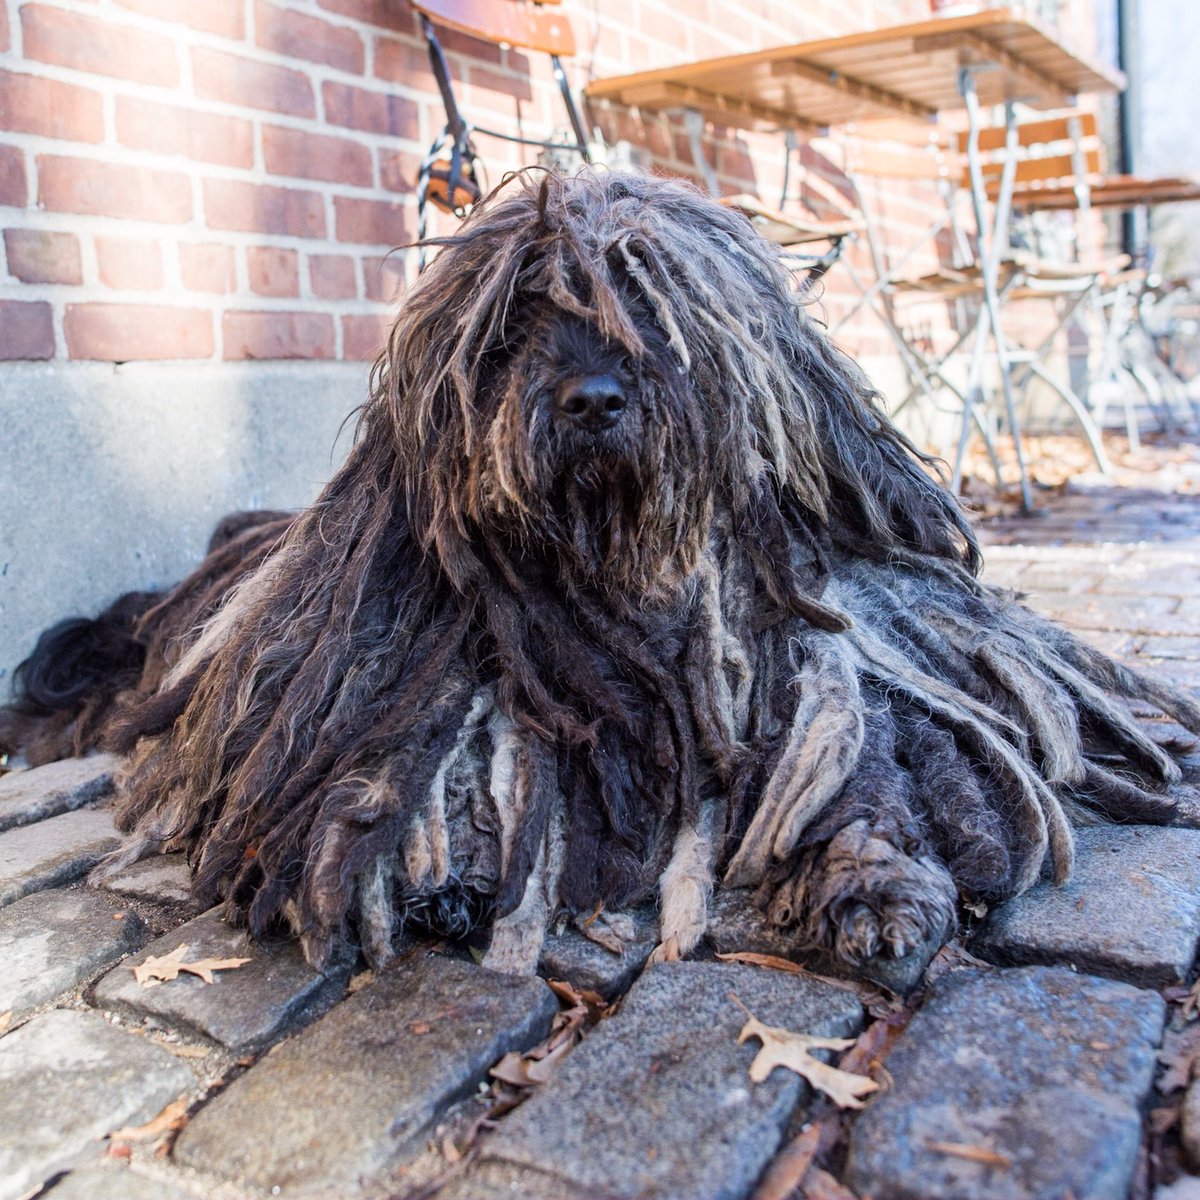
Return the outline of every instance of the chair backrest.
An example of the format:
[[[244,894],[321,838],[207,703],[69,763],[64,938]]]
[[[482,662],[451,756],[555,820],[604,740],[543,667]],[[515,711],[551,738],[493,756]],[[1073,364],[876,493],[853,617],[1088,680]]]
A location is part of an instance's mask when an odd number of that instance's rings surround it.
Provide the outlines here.
[[[566,15],[552,6],[559,0],[550,0],[543,4],[530,3],[525,0],[412,0],[412,8],[437,25],[456,30],[488,42],[545,53],[562,58],[574,56],[576,50],[574,34]]]
[[[1074,187],[1099,177],[1105,169],[1104,148],[1098,133],[1097,117],[1094,113],[1077,110],[1022,123],[1017,129],[1017,144],[1014,180],[1017,192],[1047,187]],[[1005,156],[1006,132],[1002,126],[980,131],[979,141],[984,177],[990,192],[998,191]],[[967,137],[966,132],[958,134],[959,150],[965,153]]]

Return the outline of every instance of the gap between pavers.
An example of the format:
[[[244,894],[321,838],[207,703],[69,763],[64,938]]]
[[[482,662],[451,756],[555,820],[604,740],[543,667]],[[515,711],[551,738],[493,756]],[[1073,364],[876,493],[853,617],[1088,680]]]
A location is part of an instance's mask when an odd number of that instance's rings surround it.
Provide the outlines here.
[[[544,981],[496,974],[471,964],[420,954],[395,964],[299,1034],[278,1046],[197,1114],[180,1135],[174,1150],[176,1162],[244,1186],[289,1196],[313,1192],[342,1196],[356,1194],[359,1182],[389,1171],[418,1149],[431,1124],[454,1102],[469,1094],[504,1053],[529,1047],[545,1036],[559,1004]]]
[[[1165,1011],[1162,997],[1124,983],[1076,974],[1066,968],[1032,968],[959,971],[942,978],[887,1057],[890,1086],[873,1099],[852,1127],[844,1183],[871,1200],[1028,1200],[1070,1196],[1077,1200],[1126,1200],[1136,1167],[1142,1130],[1141,1108],[1152,1084]],[[999,1155],[997,1162],[972,1160],[971,1153]]]
[[[178,1025],[207,1037],[234,1051],[261,1048],[285,1031],[318,1015],[342,996],[349,974],[349,962],[336,963],[323,973],[308,965],[297,942],[291,939],[253,941],[244,931],[232,928],[221,917],[219,909],[213,909],[165,934],[132,958],[109,971],[96,986],[93,1000],[97,1006]],[[233,969],[216,972],[210,984],[189,973],[149,987],[138,983],[131,969],[152,956],[166,956],[182,944],[187,944],[186,960],[247,958],[251,961]]]
[[[1062,886],[1043,881],[1024,894],[993,909],[971,944],[975,954],[1004,965],[1061,964],[1143,985],[1160,986],[1183,981],[1192,966],[1200,933],[1200,830],[1138,826],[1101,825],[1076,830],[1076,866],[1071,880]]]
[[[112,754],[96,754],[85,757],[68,759],[35,768],[15,771],[0,778],[0,832],[55,816],[96,803],[110,795],[114,788],[113,774],[117,759]]]
[[[763,1023],[813,1035],[854,1036],[862,1025],[862,1009],[854,991],[827,981],[737,964],[674,961],[650,967],[637,979],[616,1015],[602,1022],[558,1067],[549,1081],[504,1120],[484,1145],[482,1163],[444,1192],[444,1200],[494,1200],[515,1194],[554,1195],[547,1173],[557,1177],[559,1196],[635,1196],[642,1200],[743,1200],[779,1146],[790,1116],[809,1090],[796,1074],[777,1068],[762,1084],[750,1081],[747,1071],[759,1048],[757,1040],[739,1046],[736,1039],[747,1018],[734,995]]]
[[[104,809],[83,808],[0,833],[0,907],[33,892],[71,882],[83,875],[99,862],[102,857],[119,845],[120,836],[114,826],[111,813]]]
[[[177,1058],[145,1039],[114,1027],[96,1013],[54,1011],[39,1016],[0,1039],[0,1200],[17,1200],[54,1175],[104,1152],[103,1135],[119,1127],[142,1125],[194,1085],[194,1075]]]
[[[82,889],[48,891],[29,895],[0,910],[0,1012],[10,1011],[16,1021],[33,1009],[61,995],[109,963],[140,947],[149,936],[141,918],[111,898]]]

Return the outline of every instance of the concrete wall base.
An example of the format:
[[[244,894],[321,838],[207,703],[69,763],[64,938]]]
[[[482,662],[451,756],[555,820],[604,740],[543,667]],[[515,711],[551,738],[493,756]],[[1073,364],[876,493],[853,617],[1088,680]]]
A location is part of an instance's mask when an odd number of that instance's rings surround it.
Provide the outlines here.
[[[224,513],[237,509],[297,508],[311,501],[350,448],[354,423],[341,424],[367,397],[367,366],[359,363],[259,363],[243,364],[187,364],[13,363],[0,369],[0,698],[7,698],[13,668],[30,651],[40,630],[64,616],[95,613],[124,591],[170,586],[198,564],[213,526]]]

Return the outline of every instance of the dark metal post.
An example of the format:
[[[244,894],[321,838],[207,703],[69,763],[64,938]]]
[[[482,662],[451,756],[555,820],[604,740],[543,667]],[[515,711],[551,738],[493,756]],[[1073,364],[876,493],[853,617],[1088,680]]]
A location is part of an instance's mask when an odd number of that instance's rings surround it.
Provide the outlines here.
[[[1118,65],[1127,78],[1128,86],[1119,98],[1119,169],[1122,174],[1136,174],[1141,163],[1141,141],[1142,119],[1141,92],[1142,86],[1139,35],[1139,0],[1116,0]],[[1122,215],[1122,250],[1138,261],[1146,245],[1144,208],[1127,209]]]

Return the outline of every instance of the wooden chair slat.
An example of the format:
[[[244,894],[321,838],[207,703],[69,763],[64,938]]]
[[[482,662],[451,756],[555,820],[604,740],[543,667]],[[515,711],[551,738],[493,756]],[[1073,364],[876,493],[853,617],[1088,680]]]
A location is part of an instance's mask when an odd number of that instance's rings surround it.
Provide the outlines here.
[[[450,28],[494,44],[504,44],[566,58],[575,55],[576,47],[573,31],[564,13],[513,0],[411,0],[414,10],[428,17],[434,24]]]
[[[1021,147],[1072,140],[1071,123],[1073,119],[1079,122],[1079,137],[1086,139],[1098,137],[1098,127],[1096,115],[1091,112],[1080,111],[1076,113],[1025,122],[1018,126],[1018,140]],[[979,134],[979,149],[985,153],[1004,149],[1006,136],[1004,126],[995,126],[981,130]],[[965,130],[957,134],[959,152],[966,153],[968,135]]]

